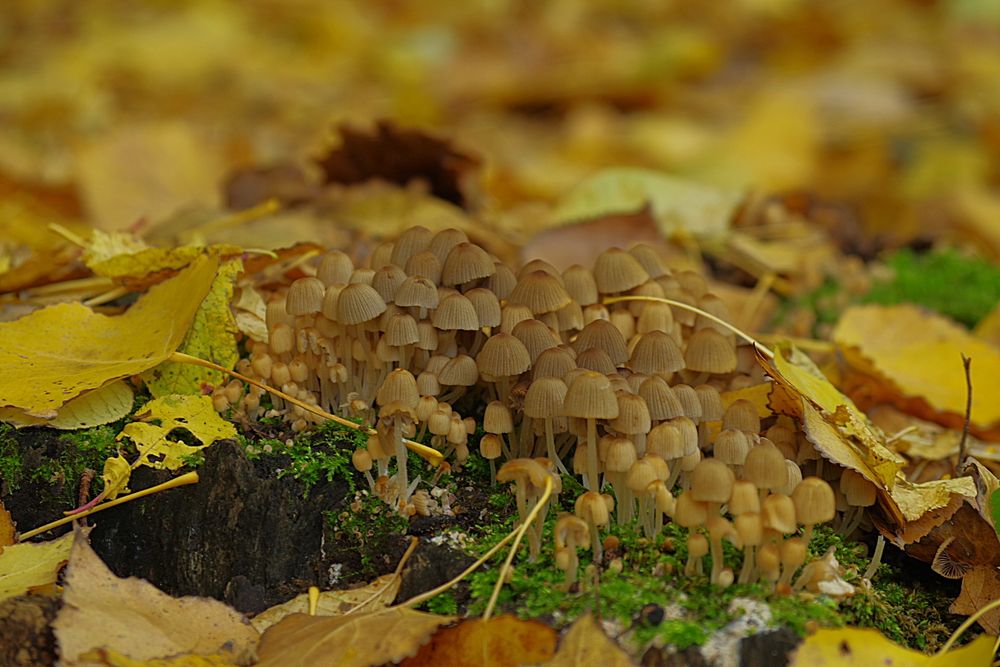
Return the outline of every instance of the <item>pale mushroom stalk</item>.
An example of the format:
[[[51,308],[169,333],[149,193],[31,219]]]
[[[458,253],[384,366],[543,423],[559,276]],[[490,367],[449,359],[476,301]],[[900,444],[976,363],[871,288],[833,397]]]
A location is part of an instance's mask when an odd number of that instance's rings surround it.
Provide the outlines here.
[[[547,457],[555,464],[560,474],[571,474],[568,470],[557,453],[555,445],[553,422],[552,418],[544,418]]]
[[[741,569],[738,581],[740,583],[748,583],[753,580],[755,573],[755,547],[752,545],[746,545],[744,548],[744,558],[743,565]]]
[[[593,491],[600,491],[597,441],[597,431],[596,418],[586,417],[587,429],[587,489]]]

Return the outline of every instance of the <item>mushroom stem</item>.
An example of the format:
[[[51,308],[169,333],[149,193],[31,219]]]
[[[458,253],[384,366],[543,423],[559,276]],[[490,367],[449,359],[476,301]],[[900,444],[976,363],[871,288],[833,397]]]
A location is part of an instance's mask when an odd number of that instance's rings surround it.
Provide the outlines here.
[[[755,571],[754,559],[755,553],[755,547],[752,545],[746,545],[744,549],[744,559],[742,568],[738,579],[739,583],[749,583],[753,578]]]
[[[711,583],[715,584],[719,584],[719,576],[723,568],[723,558],[722,541],[721,537],[710,535],[710,549],[712,564],[710,579]]]
[[[566,467],[558,455],[555,447],[554,432],[552,418],[545,418],[544,420],[547,454],[548,458],[556,465],[558,471],[562,474],[570,474]]]
[[[598,459],[596,418],[587,417],[587,490],[600,492]]]

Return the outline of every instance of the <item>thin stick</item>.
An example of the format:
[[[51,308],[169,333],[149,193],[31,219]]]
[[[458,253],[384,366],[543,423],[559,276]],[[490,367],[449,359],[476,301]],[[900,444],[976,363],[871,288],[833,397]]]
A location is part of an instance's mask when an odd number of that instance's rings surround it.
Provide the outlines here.
[[[396,567],[391,578],[381,587],[364,600],[344,613],[345,616],[356,612],[381,596],[398,579],[405,564],[411,556],[419,541],[418,537],[411,537],[410,543]]]
[[[129,289],[122,287],[117,287],[82,302],[82,305],[89,307],[93,307],[104,304],[124,296],[130,292]]]
[[[787,342],[791,343],[800,349],[816,352],[827,353],[833,352],[836,348],[836,344],[832,342],[802,337],[798,337],[779,334],[760,332],[753,334],[759,341],[768,342]]]
[[[632,296],[605,297],[601,303],[608,304],[633,301],[644,301],[665,303],[703,316],[712,321],[725,327],[747,342],[755,345],[770,359],[774,358],[774,353],[758,341],[732,324],[701,309],[679,301],[661,297],[632,295]]]
[[[247,376],[241,374],[209,361],[179,352],[174,352],[168,357],[168,361],[197,365],[221,372],[239,380],[258,387],[284,400],[305,410],[346,427],[361,431],[369,435],[377,435],[377,431],[367,428],[349,420],[327,412]],[[420,456],[436,467],[440,465],[444,459],[440,452],[415,441],[404,439],[406,447]]]
[[[454,586],[486,562],[505,545],[516,537],[518,531],[515,530],[511,532],[489,550],[479,559],[472,564],[456,577],[449,581],[431,590],[413,597],[395,606],[397,607],[409,607],[417,605],[438,595],[446,591]]]
[[[959,445],[958,458],[953,469],[956,474],[958,469],[965,457],[967,440],[970,428],[971,419],[972,399],[971,364],[972,358],[961,354],[966,382],[967,394],[966,406],[962,434]]]
[[[19,541],[24,541],[52,529],[112,507],[159,492],[186,485],[197,483],[199,479],[197,472],[189,472],[166,482],[152,487],[123,496],[80,513],[67,516],[20,535]]]
[[[519,528],[514,542],[503,565],[500,570],[497,581],[483,616],[483,621],[488,621],[492,613],[505,579],[510,569],[513,558],[523,537],[540,512],[541,508],[546,505],[551,494],[553,484],[551,475],[547,475],[545,479],[545,486],[544,491],[523,523]]]
[[[1000,606],[1000,598],[997,598],[979,609],[972,615],[967,618],[955,631],[939,651],[934,655],[942,655],[948,651],[966,630],[988,612]]]

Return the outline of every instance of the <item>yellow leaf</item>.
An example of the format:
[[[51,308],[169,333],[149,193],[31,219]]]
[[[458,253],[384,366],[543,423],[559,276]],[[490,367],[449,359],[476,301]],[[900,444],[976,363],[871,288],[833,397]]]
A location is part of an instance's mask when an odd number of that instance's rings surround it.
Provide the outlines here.
[[[67,570],[62,608],[52,626],[60,647],[63,666],[70,667],[108,663],[84,659],[83,655],[103,648],[139,662],[187,654],[210,656],[228,656],[232,664],[249,664],[259,635],[238,613],[216,600],[192,597],[172,598],[145,581],[135,578],[122,579],[115,576],[92,550],[85,537],[74,541]]]
[[[58,573],[69,556],[74,540],[74,533],[68,533],[52,541],[40,543],[23,543],[0,547],[0,601],[26,593],[31,589],[52,584],[56,581]]]
[[[337,616],[345,613],[363,602],[367,603],[363,609],[369,612],[385,608],[395,599],[401,584],[401,578],[394,574],[388,574],[377,578],[369,584],[344,590],[333,590],[320,592],[316,612],[316,616]],[[307,613],[309,608],[308,593],[303,593],[289,601],[272,607],[255,616],[251,622],[256,629],[261,632],[293,613]],[[374,601],[365,602],[374,596]]]
[[[742,196],[737,192],[724,190],[677,178],[664,173],[646,169],[629,167],[605,169],[575,187],[560,203],[552,215],[556,225],[564,224],[614,214],[635,213],[648,205],[660,231],[667,239],[681,232],[702,237],[720,236],[728,230],[730,220]]]
[[[882,665],[897,667],[968,667],[976,665],[988,666],[991,662],[993,638],[986,636],[979,637],[968,645],[941,655],[926,655],[897,645],[873,629],[844,628],[840,629],[822,629],[805,639],[790,659],[790,667],[856,667]]]
[[[125,380],[117,380],[91,391],[86,392],[62,405],[52,419],[44,419],[32,416],[16,408],[0,408],[0,420],[10,423],[19,428],[27,426],[46,426],[52,428],[66,430],[88,428],[117,421],[131,412],[134,397],[132,389]]]
[[[218,265],[218,258],[202,256],[173,278],[152,288],[123,315],[111,317],[99,314],[77,303],[60,304],[42,309],[10,323],[0,323],[0,368],[5,369],[0,379],[0,405],[21,408],[31,415],[46,418],[56,415],[59,407],[86,391],[100,387],[109,381],[142,372],[164,361],[180,344],[201,302],[210,287]]]
[[[142,454],[140,463],[156,468],[176,470],[185,465],[185,458],[220,439],[237,437],[235,426],[220,417],[213,407],[209,396],[170,395],[150,401],[139,412],[137,418],[141,420],[127,424],[116,439],[130,438]],[[183,429],[199,440],[202,445],[192,446],[169,438],[173,429]]]
[[[208,294],[201,303],[187,334],[178,351],[231,368],[237,363],[238,355],[235,334],[237,329],[230,305],[236,278],[242,270],[242,260],[234,259],[222,264]],[[167,362],[145,371],[143,378],[152,395],[156,398],[170,394],[201,394],[202,385],[218,386],[225,378],[221,372],[190,364]]]
[[[235,667],[240,664],[234,661],[233,656],[221,654],[209,655],[180,655],[164,658],[145,660],[135,660],[113,650],[105,649],[97,649],[80,655],[80,660],[108,667]]]
[[[1000,351],[944,317],[905,304],[894,306],[869,305],[853,307],[844,312],[833,333],[833,338],[838,344],[854,348],[855,356],[862,355],[859,364],[872,366],[877,374],[886,379],[901,397],[920,397],[934,410],[950,413],[951,421],[961,421],[964,416],[967,389],[961,355],[972,358],[971,371],[973,397],[971,417],[974,425],[986,429],[1000,420],[1000,403],[995,398],[1000,395]]]
[[[521,665],[542,663],[554,657],[557,638],[555,631],[549,626],[535,620],[522,620],[510,615],[502,615],[489,619],[466,619],[453,626],[438,631],[428,644],[424,645],[414,657],[402,662],[400,667],[436,667],[443,664],[452,667],[513,667]]]
[[[129,492],[127,486],[130,479],[132,468],[128,461],[119,453],[117,456],[108,458],[105,462],[102,474],[107,499],[115,499],[118,495]]]
[[[327,617],[292,614],[270,628],[261,636],[256,667],[365,667],[398,661],[415,653],[441,625],[451,623],[455,618],[414,611],[404,607],[394,607],[374,612],[347,616]]]
[[[919,483],[914,483],[907,480],[900,474],[890,492],[893,499],[907,521],[915,521],[929,511],[947,505],[950,501],[953,493],[974,499],[977,494],[975,482],[971,477],[965,476],[951,479],[935,480]]]
[[[235,321],[237,329],[242,333],[255,341],[268,343],[268,333],[266,325],[266,304],[259,292],[250,285],[246,285],[241,287],[233,301],[232,306],[235,313]]]
[[[92,233],[83,255],[83,259],[86,265],[93,270],[98,266],[115,257],[124,255],[129,256],[133,255],[149,248],[147,244],[137,238],[133,234],[121,232],[105,232],[96,228]],[[108,275],[96,271],[100,275]]]
[[[192,245],[172,248],[147,248],[132,252],[119,254],[103,258],[98,261],[92,261],[87,264],[96,274],[120,281],[131,279],[139,279],[159,271],[179,269],[189,264],[196,258],[205,254],[224,256],[240,255],[241,249],[230,245],[196,246]]]
[[[543,664],[547,667],[574,667],[578,665],[600,665],[604,667],[630,667],[635,664],[624,651],[608,638],[590,614],[586,614],[576,620],[563,638],[558,651],[552,660]]]

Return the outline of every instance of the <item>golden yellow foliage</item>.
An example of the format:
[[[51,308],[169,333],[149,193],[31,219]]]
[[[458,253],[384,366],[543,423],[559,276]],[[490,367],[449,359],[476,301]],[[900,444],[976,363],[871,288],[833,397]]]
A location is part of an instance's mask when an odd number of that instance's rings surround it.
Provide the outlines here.
[[[130,438],[140,452],[140,464],[172,470],[176,470],[185,465],[185,458],[220,439],[236,437],[236,429],[231,423],[222,419],[212,406],[211,398],[207,396],[171,395],[149,401],[137,414],[138,420],[126,425],[116,439]],[[193,446],[168,438],[174,429],[184,429],[200,441],[201,445]]]
[[[365,607],[366,611],[373,611],[387,607],[396,598],[402,580],[397,574],[388,574],[377,578],[369,584],[347,589],[324,591],[319,594],[316,612],[318,616],[337,616],[345,613],[362,603],[366,603]],[[307,613],[309,609],[309,593],[303,593],[288,601],[272,607],[256,615],[250,622],[260,633],[289,615],[296,613]],[[371,602],[365,602],[374,597]]]
[[[30,590],[55,583],[59,571],[69,557],[74,540],[72,532],[49,542],[16,544],[0,547],[0,601],[26,593]]]
[[[52,419],[45,419],[33,416],[17,408],[0,408],[0,420],[10,423],[19,428],[27,426],[45,426],[57,429],[80,429],[110,423],[127,415],[132,410],[134,393],[126,380],[117,380],[91,391],[86,392],[62,405]]]
[[[575,667],[579,665],[600,665],[604,667],[630,667],[635,664],[624,651],[608,638],[590,614],[585,614],[576,620],[562,639],[557,653],[549,662],[544,663],[545,667]]]
[[[30,415],[45,418],[56,416],[59,407],[86,391],[98,388],[111,381],[142,372],[164,361],[182,341],[202,300],[210,288],[218,266],[218,258],[203,255],[173,278],[153,288],[123,315],[111,317],[100,314],[77,303],[60,304],[39,310],[13,322],[0,324],[0,336],[4,343],[0,351],[0,367],[5,368],[0,383],[0,405],[20,408]]]
[[[789,667],[853,667],[865,665],[891,665],[895,667],[961,667],[977,665],[990,666],[993,650],[993,638],[988,636],[979,637],[969,645],[942,654],[926,655],[897,645],[873,629],[843,628],[839,629],[822,629],[807,638],[794,653]]]

